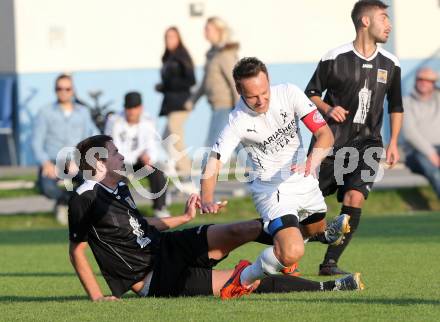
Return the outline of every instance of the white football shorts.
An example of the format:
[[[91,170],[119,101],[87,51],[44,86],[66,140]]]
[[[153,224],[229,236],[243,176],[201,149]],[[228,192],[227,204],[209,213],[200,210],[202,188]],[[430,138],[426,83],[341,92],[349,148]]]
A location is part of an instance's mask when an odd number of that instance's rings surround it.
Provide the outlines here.
[[[255,206],[258,212],[266,225],[272,220],[287,215],[294,215],[298,217],[299,223],[312,214],[326,212],[327,208],[323,195],[319,188],[319,184],[317,179],[310,175],[306,177],[301,174],[293,174],[289,179],[280,183],[275,183],[267,181],[256,180],[251,184],[250,189]]]

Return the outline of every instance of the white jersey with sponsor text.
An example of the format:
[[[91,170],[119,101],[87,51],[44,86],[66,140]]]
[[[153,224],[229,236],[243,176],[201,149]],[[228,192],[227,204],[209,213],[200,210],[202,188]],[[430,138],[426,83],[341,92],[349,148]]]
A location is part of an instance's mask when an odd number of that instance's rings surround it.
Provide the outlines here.
[[[236,147],[241,142],[249,154],[254,168],[256,177],[261,181],[273,183],[278,183],[288,180],[299,181],[303,175],[292,174],[290,169],[292,164],[303,162],[305,157],[299,127],[299,120],[314,111],[316,107],[297,86],[288,83],[270,87],[270,99],[269,110],[265,113],[259,114],[250,109],[242,98],[229,116],[229,122],[220,135],[212,149],[220,155],[220,161],[225,164]]]

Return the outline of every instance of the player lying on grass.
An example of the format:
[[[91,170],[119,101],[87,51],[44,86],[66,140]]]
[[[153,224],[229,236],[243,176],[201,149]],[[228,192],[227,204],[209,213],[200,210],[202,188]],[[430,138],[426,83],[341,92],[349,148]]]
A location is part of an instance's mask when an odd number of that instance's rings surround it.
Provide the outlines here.
[[[195,218],[200,199],[197,195],[192,195],[187,202],[184,214],[164,219],[143,217],[137,209],[128,187],[123,182],[124,158],[118,151],[109,136],[99,135],[88,138],[79,143],[78,147],[81,157],[79,166],[86,176],[89,171],[92,176],[77,189],[69,204],[69,218],[70,258],[82,285],[92,301],[115,300],[130,290],[143,297],[148,296],[166,297],[204,295],[219,295],[222,287],[234,274],[234,270],[213,270],[214,266],[223,259],[234,249],[247,242],[257,239],[263,228],[258,220],[219,225],[204,225],[179,231],[162,232],[189,222]],[[252,287],[256,293],[307,291],[358,290],[363,288],[359,274],[353,274],[340,279],[324,282],[316,282],[296,277],[281,275],[269,276],[255,282]],[[90,246],[101,271],[113,295],[105,297],[96,279],[85,253],[88,244]]]

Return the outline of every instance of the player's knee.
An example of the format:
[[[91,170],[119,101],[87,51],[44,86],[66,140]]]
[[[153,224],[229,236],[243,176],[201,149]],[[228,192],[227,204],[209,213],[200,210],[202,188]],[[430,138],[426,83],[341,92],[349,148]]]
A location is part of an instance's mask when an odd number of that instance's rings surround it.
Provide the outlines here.
[[[356,190],[349,190],[351,191],[347,191],[344,196],[344,205],[346,205],[352,207],[356,207],[361,208],[365,199],[363,194],[360,192]]]
[[[286,247],[279,247],[275,248],[275,252],[274,250],[275,255],[282,265],[286,266],[290,266],[297,262],[301,259],[304,254],[304,245],[303,243],[300,243],[296,244],[292,244]]]

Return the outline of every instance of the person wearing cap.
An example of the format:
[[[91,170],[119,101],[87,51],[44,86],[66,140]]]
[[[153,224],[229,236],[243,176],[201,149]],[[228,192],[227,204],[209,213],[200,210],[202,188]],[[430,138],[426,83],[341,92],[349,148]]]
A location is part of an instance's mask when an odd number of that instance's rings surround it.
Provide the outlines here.
[[[408,115],[404,117],[403,130],[403,134],[405,139],[406,165],[414,172],[424,175],[433,187],[439,199],[440,197],[440,138],[438,128],[440,124],[440,89],[435,86],[438,79],[438,74],[432,69],[428,67],[423,67],[417,70],[414,90],[409,96],[404,98],[404,105]]]
[[[154,216],[160,218],[170,217],[170,215],[166,207],[167,181],[163,172],[156,168],[155,165],[158,160],[159,150],[158,140],[160,140],[160,136],[156,130],[154,122],[143,109],[141,93],[136,92],[130,92],[125,95],[124,104],[124,111],[120,114],[112,115],[107,122],[105,129],[105,133],[113,138],[114,143],[124,158],[128,171],[138,171],[143,168],[141,175],[145,175],[149,181],[151,195],[147,196],[153,200],[153,206]]]

